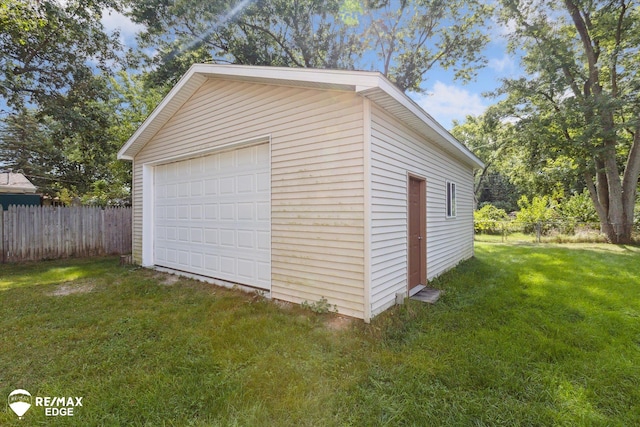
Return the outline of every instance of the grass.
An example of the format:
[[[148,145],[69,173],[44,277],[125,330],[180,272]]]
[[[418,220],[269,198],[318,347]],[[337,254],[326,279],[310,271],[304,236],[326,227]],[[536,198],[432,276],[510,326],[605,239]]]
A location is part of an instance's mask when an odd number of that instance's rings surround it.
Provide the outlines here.
[[[378,316],[369,326],[356,321],[344,329],[331,328],[336,317],[294,307],[284,307],[254,295],[222,289],[186,279],[167,281],[165,275],[142,269],[119,267],[116,258],[0,266],[0,398],[16,388],[28,389],[33,396],[83,396],[83,403],[72,418],[46,418],[42,408],[32,408],[21,421],[13,413],[0,411],[0,425],[137,425],[141,426],[280,425],[503,425],[507,426],[590,425],[639,425],[640,417],[640,248],[603,245],[526,245],[478,243],[475,257],[432,283],[447,292],[435,307],[412,301]]]

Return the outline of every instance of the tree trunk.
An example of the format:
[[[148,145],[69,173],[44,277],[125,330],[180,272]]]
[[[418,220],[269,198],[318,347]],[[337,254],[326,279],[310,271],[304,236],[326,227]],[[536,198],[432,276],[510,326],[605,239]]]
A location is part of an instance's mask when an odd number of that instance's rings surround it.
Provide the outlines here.
[[[597,187],[594,181],[594,175],[589,171],[585,171],[584,176],[587,187],[591,198],[599,218],[600,222],[601,233],[605,234],[610,241],[614,233],[609,224],[608,217],[608,199],[605,205],[601,199],[601,191],[599,191],[602,187],[602,178],[604,175],[596,172]],[[606,181],[604,186],[606,187]]]
[[[474,187],[474,206],[477,208],[482,189],[482,185],[484,182],[488,169],[492,162],[488,162],[483,169],[477,183]]]
[[[623,244],[631,243],[631,236],[633,229],[633,217],[637,188],[638,177],[640,170],[640,144],[633,144],[630,155],[637,155],[637,170],[627,167],[624,179],[625,184],[634,181],[636,185],[624,185],[624,191],[617,173],[606,173],[596,172],[596,183],[594,183],[594,175],[590,172],[585,172],[584,176],[587,187],[600,221],[600,231],[607,236],[610,243]],[[607,162],[611,168],[611,159]]]
[[[630,232],[624,233],[627,228],[627,220],[624,213],[623,204],[623,198],[622,185],[617,163],[616,154],[615,141],[612,142],[607,142],[604,154],[605,172],[607,179],[609,198],[608,221],[614,232],[609,238],[612,243],[629,243],[631,238]]]
[[[599,203],[602,205],[605,211],[605,216],[609,209],[609,196],[608,185],[606,175],[604,171],[605,169],[604,162],[599,156],[595,158],[596,170],[596,175],[597,195]]]
[[[633,228],[633,223],[635,206],[638,186],[638,180],[640,176],[640,114],[637,119],[638,121],[635,130],[632,145],[629,152],[622,182],[622,204],[624,215],[626,220],[625,225],[625,233],[628,233],[630,241]]]

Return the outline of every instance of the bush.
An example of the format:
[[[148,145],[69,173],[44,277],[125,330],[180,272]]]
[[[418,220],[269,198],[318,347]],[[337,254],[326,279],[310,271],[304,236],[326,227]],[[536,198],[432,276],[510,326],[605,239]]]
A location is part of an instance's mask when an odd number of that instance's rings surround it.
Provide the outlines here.
[[[534,231],[537,223],[542,223],[543,227],[541,231],[546,232],[550,229],[552,221],[556,219],[558,216],[555,209],[555,203],[550,196],[534,196],[530,202],[527,196],[523,195],[518,201],[518,205],[521,210],[516,213],[516,221],[523,224],[525,233],[530,233]]]
[[[500,224],[509,219],[507,213],[502,209],[500,209],[490,204],[486,204],[481,208],[474,212],[475,233],[499,234],[501,230]]]
[[[588,191],[589,190],[585,189],[582,193],[575,194],[561,203],[558,207],[563,218],[574,220],[575,222],[590,223],[595,223],[599,222],[598,216]]]

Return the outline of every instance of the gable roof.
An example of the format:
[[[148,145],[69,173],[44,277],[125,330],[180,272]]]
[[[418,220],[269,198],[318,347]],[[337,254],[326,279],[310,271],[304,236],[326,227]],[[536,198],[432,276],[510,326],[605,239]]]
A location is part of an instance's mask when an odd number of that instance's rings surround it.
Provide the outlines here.
[[[14,194],[31,193],[36,193],[36,187],[21,173],[15,173],[11,171],[7,172],[0,172],[0,193],[10,193]]]
[[[274,84],[316,89],[350,91],[367,98],[434,143],[458,159],[475,168],[480,168],[484,166],[481,160],[455,138],[441,125],[380,73],[376,72],[318,69],[206,64],[194,64],[185,74],[119,151],[118,159],[132,160],[136,155],[198,89],[209,78],[221,78],[231,80],[265,84]]]

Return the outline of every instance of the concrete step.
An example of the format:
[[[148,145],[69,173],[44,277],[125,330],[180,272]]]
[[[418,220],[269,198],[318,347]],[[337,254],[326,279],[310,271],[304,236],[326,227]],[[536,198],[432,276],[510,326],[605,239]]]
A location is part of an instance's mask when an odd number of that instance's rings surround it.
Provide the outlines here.
[[[426,288],[421,290],[411,297],[411,299],[420,301],[428,303],[435,304],[444,292],[444,291],[431,288]]]

